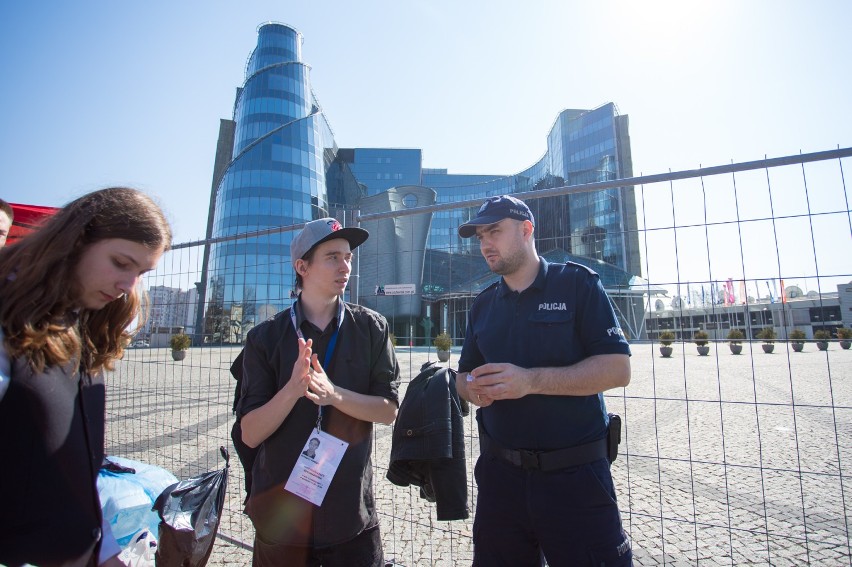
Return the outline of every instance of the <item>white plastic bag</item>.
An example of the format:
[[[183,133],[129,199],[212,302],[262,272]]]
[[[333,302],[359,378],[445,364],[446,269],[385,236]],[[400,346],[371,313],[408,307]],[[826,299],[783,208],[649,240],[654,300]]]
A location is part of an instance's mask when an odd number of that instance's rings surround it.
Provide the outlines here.
[[[157,540],[147,528],[138,532],[132,536],[128,544],[119,555],[119,559],[123,561],[128,567],[155,567],[155,555],[157,547]]]

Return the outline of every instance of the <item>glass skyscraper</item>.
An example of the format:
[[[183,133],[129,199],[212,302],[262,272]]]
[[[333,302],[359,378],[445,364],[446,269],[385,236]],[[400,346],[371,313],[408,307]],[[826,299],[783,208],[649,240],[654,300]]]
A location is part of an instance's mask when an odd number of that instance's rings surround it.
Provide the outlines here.
[[[214,185],[215,202],[212,208],[212,237],[225,237],[300,223],[327,216],[329,207],[326,177],[326,154],[334,154],[334,143],[331,132],[310,87],[310,68],[301,61],[302,35],[296,30],[284,24],[269,23],[258,27],[258,43],[247,62],[244,84],[238,89],[233,114],[232,156]],[[294,277],[289,256],[290,233],[280,233],[212,244],[205,273],[209,306],[205,321],[205,334],[227,341],[240,341],[246,329],[288,305]]]

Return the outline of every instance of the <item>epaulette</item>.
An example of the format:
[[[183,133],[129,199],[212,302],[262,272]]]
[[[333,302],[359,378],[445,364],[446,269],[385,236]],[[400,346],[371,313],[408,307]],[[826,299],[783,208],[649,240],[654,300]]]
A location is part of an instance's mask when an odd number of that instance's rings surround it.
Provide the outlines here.
[[[594,270],[588,266],[578,263],[570,261],[566,261],[564,265],[585,269],[590,275],[595,276],[600,275]]]
[[[474,301],[476,301],[480,296],[493,289],[497,287],[500,282],[502,278],[495,281],[493,282],[481,291],[474,297]]]

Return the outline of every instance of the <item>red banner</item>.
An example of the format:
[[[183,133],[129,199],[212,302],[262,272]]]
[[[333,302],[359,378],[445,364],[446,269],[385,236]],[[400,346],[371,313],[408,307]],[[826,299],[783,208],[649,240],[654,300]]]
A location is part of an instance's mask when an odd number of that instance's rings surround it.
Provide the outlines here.
[[[8,236],[6,244],[10,245],[15,243],[25,236],[38,228],[47,218],[56,213],[60,209],[53,207],[9,203],[13,210],[14,216],[13,223]]]

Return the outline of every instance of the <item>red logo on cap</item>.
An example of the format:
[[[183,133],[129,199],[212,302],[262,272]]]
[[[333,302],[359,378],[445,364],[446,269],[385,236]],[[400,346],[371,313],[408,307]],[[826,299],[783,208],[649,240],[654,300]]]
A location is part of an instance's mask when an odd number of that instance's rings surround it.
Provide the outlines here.
[[[343,228],[341,224],[337,220],[333,220],[328,223],[332,232],[340,230]]]

